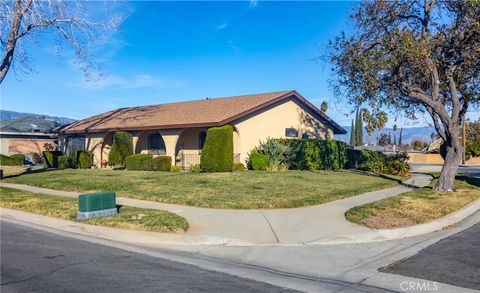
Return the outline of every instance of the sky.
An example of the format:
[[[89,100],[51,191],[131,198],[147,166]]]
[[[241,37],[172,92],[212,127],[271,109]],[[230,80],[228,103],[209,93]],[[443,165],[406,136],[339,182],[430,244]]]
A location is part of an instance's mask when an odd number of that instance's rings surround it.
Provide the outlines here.
[[[348,29],[348,16],[355,4],[351,2],[272,2],[254,1],[232,2],[123,2],[114,9],[127,17],[117,33],[108,36],[93,52],[101,62],[104,78],[93,81],[85,81],[82,72],[76,67],[73,54],[67,50],[63,51],[60,60],[48,36],[41,36],[35,44],[25,44],[34,68],[32,73],[25,75],[10,71],[0,89],[1,109],[52,115],[79,119],[121,107],[167,103],[180,101],[295,89],[317,106],[324,100],[330,104],[327,114],[341,125],[350,125],[352,107],[334,96],[329,83],[332,77],[328,63],[317,59],[327,47],[328,41]],[[428,119],[422,118],[415,122],[403,120],[399,116],[396,123],[392,113],[388,125],[413,126],[427,125]]]

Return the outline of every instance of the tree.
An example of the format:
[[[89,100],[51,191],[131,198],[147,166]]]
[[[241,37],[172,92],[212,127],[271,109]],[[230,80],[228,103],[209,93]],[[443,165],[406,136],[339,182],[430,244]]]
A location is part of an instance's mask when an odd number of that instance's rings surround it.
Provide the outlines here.
[[[350,144],[351,146],[355,146],[356,144],[355,134],[356,132],[354,122],[352,118],[351,130],[350,135]]]
[[[68,44],[73,50],[77,58],[77,63],[87,79],[92,77],[91,70],[99,70],[99,65],[90,54],[90,49],[100,42],[105,33],[110,33],[116,30],[121,22],[121,18],[117,16],[108,16],[108,6],[101,10],[98,3],[88,3],[80,1],[47,0],[43,1],[27,0],[16,0],[12,1],[0,1],[0,40],[1,44],[0,48],[3,52],[0,67],[0,85],[13,64],[16,69],[21,69],[25,74],[33,70],[27,51],[27,42],[38,45],[37,38],[45,38],[45,34],[52,36],[53,41],[57,48],[57,54],[63,45]]]
[[[393,145],[394,145],[398,144],[396,142],[396,136],[397,126],[395,123],[393,126]]]
[[[351,17],[353,28],[350,35],[343,33],[330,43],[329,59],[333,65],[332,69],[336,78],[334,82],[335,93],[338,98],[345,97],[357,107],[365,103],[373,103],[377,109],[386,107],[404,113],[406,118],[417,119],[418,115],[429,114],[437,132],[444,142],[446,150],[446,155],[440,176],[434,188],[435,191],[453,191],[454,181],[463,150],[460,138],[461,127],[468,109],[480,105],[480,64],[479,59],[480,37],[480,6],[478,1],[460,0],[450,0],[438,1],[432,0],[396,1],[376,0],[360,3]]]
[[[327,112],[328,108],[328,103],[325,101],[324,100],[321,104],[321,111],[325,113]]]
[[[378,142],[380,146],[384,146],[388,145],[388,135],[384,133],[380,135],[379,140]]]
[[[115,167],[122,167],[125,165],[125,161],[126,157],[133,155],[133,144],[132,135],[127,132],[115,132],[113,139],[112,147],[109,153],[108,160],[108,165]]]
[[[377,128],[380,132],[385,126],[385,125],[388,121],[388,115],[383,111],[379,111],[376,116],[372,114],[371,114],[369,110],[365,108],[361,110],[363,122],[367,123],[366,124],[365,128],[369,136],[370,135],[371,136]]]
[[[401,128],[400,131],[398,144],[399,144],[401,147],[403,143],[402,139],[402,136],[403,128]]]
[[[391,133],[389,132],[387,141],[389,146],[390,145],[392,144],[391,136]]]
[[[363,128],[362,117],[360,112],[357,108],[356,115],[355,133],[356,141],[356,145],[359,146],[363,145]]]
[[[435,137],[435,133],[432,132],[430,136],[431,142],[432,144],[434,141]]]

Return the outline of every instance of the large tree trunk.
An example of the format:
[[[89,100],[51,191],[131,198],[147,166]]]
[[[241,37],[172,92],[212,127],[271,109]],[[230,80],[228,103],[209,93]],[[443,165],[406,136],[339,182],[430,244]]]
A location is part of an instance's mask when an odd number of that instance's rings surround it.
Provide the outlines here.
[[[437,183],[434,188],[434,191],[450,192],[454,190],[455,177],[461,160],[462,152],[463,151],[460,143],[457,138],[450,142],[444,142],[446,145],[446,153],[444,158],[444,162],[440,176]]]

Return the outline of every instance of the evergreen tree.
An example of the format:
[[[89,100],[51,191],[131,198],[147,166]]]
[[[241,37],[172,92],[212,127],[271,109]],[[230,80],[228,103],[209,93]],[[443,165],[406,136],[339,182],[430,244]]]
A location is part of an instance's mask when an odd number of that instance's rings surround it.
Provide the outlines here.
[[[392,143],[391,137],[391,133],[389,131],[388,138],[388,145],[391,145]]]
[[[396,136],[397,126],[395,123],[393,126],[393,137],[394,135],[393,140],[393,145],[396,145]]]
[[[401,128],[400,131],[398,144],[401,146],[402,144],[402,136],[403,128]]]
[[[357,110],[357,119],[355,128],[356,132],[356,145],[359,146],[363,145],[363,120],[361,114],[359,110]]]
[[[352,119],[351,127],[350,140],[350,144],[351,146],[355,146],[356,144],[355,134],[356,132],[354,124],[354,120]]]

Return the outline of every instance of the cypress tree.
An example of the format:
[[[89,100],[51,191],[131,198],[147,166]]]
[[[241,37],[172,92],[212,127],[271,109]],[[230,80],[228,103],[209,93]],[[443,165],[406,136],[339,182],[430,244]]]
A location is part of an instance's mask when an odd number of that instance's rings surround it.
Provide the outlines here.
[[[356,132],[356,145],[359,146],[363,145],[363,122],[362,118],[361,113],[358,109],[357,112],[356,116],[357,116],[356,120],[356,124],[355,128]]]
[[[392,143],[391,137],[391,133],[389,131],[388,138],[388,145],[391,145]]]
[[[352,119],[351,127],[350,140],[350,144],[351,146],[355,146],[356,144],[355,134],[356,132],[354,124],[354,120]]]
[[[401,146],[402,144],[402,136],[403,128],[401,128],[400,131],[398,144]]]

